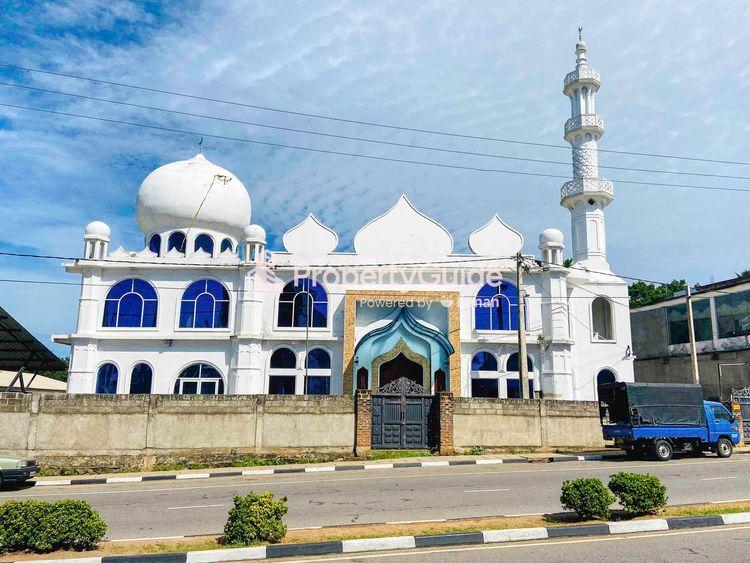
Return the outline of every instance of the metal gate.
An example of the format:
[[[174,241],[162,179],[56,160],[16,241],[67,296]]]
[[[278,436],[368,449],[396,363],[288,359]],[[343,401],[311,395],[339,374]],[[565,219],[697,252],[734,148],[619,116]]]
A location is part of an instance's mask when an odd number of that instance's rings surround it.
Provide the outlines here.
[[[750,387],[746,387],[742,389],[732,389],[731,401],[739,403],[743,426],[744,442],[747,443],[750,441]]]
[[[434,433],[435,421],[434,396],[427,394],[424,388],[408,378],[401,378],[382,387],[377,394],[372,396],[372,423],[371,446],[376,449],[424,449],[435,445]]]

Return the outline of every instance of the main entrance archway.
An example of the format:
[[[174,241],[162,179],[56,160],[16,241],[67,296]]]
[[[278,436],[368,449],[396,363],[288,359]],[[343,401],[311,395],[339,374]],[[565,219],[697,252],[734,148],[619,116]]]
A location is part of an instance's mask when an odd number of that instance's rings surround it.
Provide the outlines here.
[[[382,388],[385,385],[403,377],[409,379],[422,387],[424,378],[423,371],[423,366],[416,362],[409,359],[401,352],[393,359],[382,364],[379,370],[379,382],[378,387]]]

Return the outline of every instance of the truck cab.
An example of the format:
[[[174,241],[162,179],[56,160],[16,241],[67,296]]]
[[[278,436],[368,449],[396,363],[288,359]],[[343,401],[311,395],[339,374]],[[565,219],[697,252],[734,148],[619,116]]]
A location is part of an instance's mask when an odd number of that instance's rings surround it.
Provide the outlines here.
[[[708,430],[708,442],[717,444],[717,452],[721,457],[729,457],[731,454],[731,447],[727,452],[727,447],[726,443],[719,444],[720,439],[724,438],[730,441],[732,445],[736,445],[740,443],[740,436],[739,427],[731,412],[721,403],[710,401],[704,401],[704,406]],[[719,452],[718,449],[723,446],[724,451]]]

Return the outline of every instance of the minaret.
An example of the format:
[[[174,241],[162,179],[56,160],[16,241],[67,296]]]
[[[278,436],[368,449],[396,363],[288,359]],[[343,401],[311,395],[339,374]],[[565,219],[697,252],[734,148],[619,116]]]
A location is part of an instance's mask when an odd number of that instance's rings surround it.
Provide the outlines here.
[[[571,211],[571,224],[573,248],[573,262],[582,266],[609,271],[606,255],[604,208],[614,200],[613,183],[599,177],[597,144],[604,132],[604,122],[595,109],[595,96],[600,86],[600,74],[588,66],[586,55],[586,43],[582,41],[579,27],[579,40],[576,46],[576,68],[565,76],[563,93],[571,99],[571,118],[566,121],[564,128],[564,138],[572,147],[573,179],[563,184],[561,191],[561,205]]]

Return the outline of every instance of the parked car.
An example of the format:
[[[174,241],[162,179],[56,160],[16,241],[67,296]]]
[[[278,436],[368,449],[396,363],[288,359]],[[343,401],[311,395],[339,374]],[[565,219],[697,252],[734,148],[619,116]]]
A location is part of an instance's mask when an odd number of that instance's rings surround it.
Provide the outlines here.
[[[25,460],[10,456],[0,456],[0,487],[8,483],[16,483],[23,482],[35,476],[39,473],[40,468],[35,460],[29,459]]]
[[[728,409],[718,402],[704,401],[700,385],[617,382],[603,385],[599,389],[599,400],[605,405],[602,409],[602,431],[605,440],[614,440],[616,446],[623,448],[629,457],[652,456],[658,460],[665,461],[670,460],[675,450],[697,454],[708,451],[715,452],[721,459],[732,456],[734,446],[740,443],[739,425]]]

